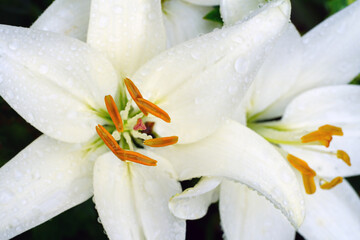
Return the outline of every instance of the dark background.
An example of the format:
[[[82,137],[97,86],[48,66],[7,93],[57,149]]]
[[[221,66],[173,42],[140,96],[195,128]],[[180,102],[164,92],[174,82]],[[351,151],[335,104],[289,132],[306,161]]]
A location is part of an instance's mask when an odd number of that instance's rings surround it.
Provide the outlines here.
[[[99,240],[107,238],[103,231],[102,225],[97,222],[98,216],[91,200],[69,210],[45,223],[14,238],[18,240],[27,239],[46,240],[50,239],[57,240],[94,239]],[[7,104],[1,97],[0,100],[0,167],[40,135],[40,132],[35,129],[24,120],[13,110]],[[292,0],[292,20],[301,33],[305,33],[328,16],[334,13],[354,1],[352,0]],[[53,0],[0,0],[0,24],[29,27],[35,20],[46,8]],[[219,223],[219,214],[215,203],[210,208],[208,214],[203,219],[192,221],[187,221],[187,239],[205,239],[209,240],[218,239],[222,239],[222,232]],[[358,193],[360,189],[360,177],[348,178]],[[297,239],[303,239],[298,234]],[[183,183],[186,185],[190,183]]]

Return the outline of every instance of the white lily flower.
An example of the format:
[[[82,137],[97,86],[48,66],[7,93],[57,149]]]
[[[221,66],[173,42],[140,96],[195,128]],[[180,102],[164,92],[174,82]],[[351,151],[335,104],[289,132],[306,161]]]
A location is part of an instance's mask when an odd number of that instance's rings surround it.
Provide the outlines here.
[[[292,171],[280,158],[280,154],[271,148],[264,149],[252,157],[268,155],[268,162],[253,165],[251,159],[244,158],[232,161],[241,150],[232,142],[234,138],[261,144],[266,142],[236,122],[224,123],[224,119],[231,114],[234,105],[241,101],[266,52],[266,48],[284,28],[289,16],[289,1],[279,1],[272,4],[243,23],[208,34],[177,46],[154,57],[165,49],[166,41],[160,2],[142,0],[120,1],[110,1],[92,0],[87,43],[60,34],[0,25],[0,94],[21,116],[45,134],[31,144],[0,169],[0,239],[8,239],[86,200],[93,195],[103,225],[110,239],[184,239],[185,221],[175,218],[168,209],[167,201],[173,195],[181,191],[177,178],[186,179],[203,175],[223,176],[247,184],[274,202],[297,225],[301,223],[303,216],[300,190]],[[157,154],[146,146],[163,146],[175,143],[178,136],[180,152],[169,147],[169,156],[187,158],[183,163],[175,163],[176,167],[183,169],[182,176],[177,176],[173,169],[173,158],[168,159]],[[219,168],[213,168],[224,154],[228,155],[229,162]],[[145,129],[149,132],[165,138],[152,139],[141,131]],[[274,177],[280,172],[288,177],[284,181]],[[246,66],[239,64],[238,57],[248,60]],[[125,77],[130,77],[139,85],[140,92],[130,80]],[[267,167],[271,167],[275,171],[267,172]],[[254,173],[261,173],[257,178],[253,178]],[[139,138],[146,141],[135,142]],[[154,120],[155,128],[150,126]],[[129,91],[127,95],[124,83]]]
[[[293,25],[289,24],[288,29],[278,41],[261,68],[242,106],[238,109],[237,120],[243,123],[274,145],[295,168],[300,182],[311,195],[304,194],[306,202],[306,217],[299,231],[306,239],[339,239],[345,237],[349,239],[360,239],[360,200],[356,193],[342,176],[351,176],[360,174],[359,148],[360,134],[360,86],[344,85],[359,73],[360,65],[360,48],[356,47],[360,39],[358,17],[360,13],[360,2],[358,1],[325,21],[301,38]],[[227,181],[218,180],[218,185],[206,183],[207,179],[188,191],[191,196],[184,194],[175,197],[170,204],[175,215],[184,218],[197,218],[205,214],[207,206],[213,201],[217,199],[216,192],[220,194],[220,211],[223,228],[227,239],[288,239],[293,238],[295,231],[271,205],[243,186]],[[192,209],[180,212],[186,206],[194,205],[201,210],[196,212],[196,217],[191,214]],[[236,5],[226,5],[232,12]],[[229,26],[234,22],[224,22]],[[273,120],[281,116],[281,120]],[[315,192],[316,188],[323,188]]]
[[[214,28],[219,27],[219,24],[203,19],[206,14],[211,11],[210,7],[194,5],[182,0],[162,0],[162,16],[166,30],[168,47],[172,46],[193,38],[205,33],[211,32]],[[61,33],[71,37],[78,38],[79,40],[86,41],[90,15],[90,10],[91,0],[79,0],[75,1],[71,0],[55,0],[37,20],[30,28]],[[121,14],[122,10],[121,8],[117,8],[118,14]],[[151,13],[148,17],[152,18]]]

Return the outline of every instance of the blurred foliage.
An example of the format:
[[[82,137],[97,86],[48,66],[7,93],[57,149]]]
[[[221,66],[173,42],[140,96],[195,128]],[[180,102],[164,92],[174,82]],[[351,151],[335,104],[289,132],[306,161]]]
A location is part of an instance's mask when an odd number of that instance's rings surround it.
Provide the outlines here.
[[[214,7],[212,11],[209,12],[209,13],[204,16],[204,19],[211,21],[217,22],[218,23],[223,24],[223,20],[222,20],[220,12],[220,8],[217,6],[218,7]]]
[[[47,239],[58,240],[92,239],[96,240],[107,239],[102,227],[97,220],[98,216],[92,201],[88,201],[78,206],[71,209],[49,221],[14,238],[18,240],[28,239],[47,240]],[[35,129],[18,115],[5,101],[0,98],[0,166],[13,157],[22,149],[39,136],[41,133]],[[305,33],[328,16],[343,8],[355,0],[292,0],[292,20],[301,33]],[[5,24],[29,27],[53,0],[0,0],[0,24]],[[187,222],[187,239],[204,239],[213,240],[222,238],[222,232],[219,223],[219,215],[217,204],[213,204],[209,209],[208,213],[203,219]],[[218,8],[215,8],[204,18],[213,21],[221,21]],[[355,188],[359,191],[360,187],[359,177],[353,177],[348,179]],[[360,75],[352,81],[352,84],[360,84]],[[194,184],[194,181],[189,183],[183,183],[183,187],[188,187]],[[296,239],[302,239],[300,235]]]

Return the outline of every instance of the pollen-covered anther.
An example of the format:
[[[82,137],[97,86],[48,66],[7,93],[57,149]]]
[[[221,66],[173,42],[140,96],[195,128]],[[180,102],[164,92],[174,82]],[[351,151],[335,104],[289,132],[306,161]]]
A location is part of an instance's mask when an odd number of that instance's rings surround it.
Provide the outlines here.
[[[299,158],[293,155],[289,154],[288,153],[287,158],[288,160],[291,165],[298,170],[301,174],[311,176],[313,177],[316,176],[316,172],[312,169],[310,168],[306,162]]]
[[[337,150],[337,153],[336,154],[337,158],[341,159],[349,166],[351,166],[351,163],[349,155],[344,151],[342,150]]]
[[[129,161],[145,165],[150,166],[155,166],[157,165],[157,161],[153,159],[141,154],[137,152],[131,151],[120,150],[115,153],[115,155],[119,158],[124,161]]]
[[[142,95],[139,90],[136,86],[129,78],[126,78],[125,77],[124,82],[129,93],[131,97],[135,102],[139,108],[141,112],[143,112],[146,117],[148,114],[148,112],[140,106],[139,107],[138,100],[143,98]]]
[[[312,194],[316,192],[316,186],[314,178],[314,176],[303,174],[302,175],[303,183],[305,190],[307,194]]]
[[[114,138],[104,127],[99,124],[100,125],[96,126],[96,130],[98,134],[103,141],[110,150],[115,154],[120,151],[124,151],[118,144],[116,140]]]
[[[123,132],[123,123],[119,112],[115,102],[112,96],[111,95],[107,95],[106,97],[105,95],[105,104],[109,114],[114,124],[116,129],[119,133],[122,132]]]
[[[343,133],[342,128],[330,125],[324,125],[320,127],[317,129],[321,132],[324,132],[329,134],[333,136],[335,135],[337,136],[341,136],[345,135]]]
[[[321,179],[323,183],[319,186],[323,189],[331,189],[339,184],[343,182],[343,178],[341,177],[337,177],[333,179],[329,182],[323,179]]]
[[[141,108],[155,116],[163,120],[168,123],[172,122],[171,121],[171,119],[169,115],[162,109],[156,105],[146,99],[140,98],[138,100],[137,98],[139,109],[141,106]]]
[[[152,147],[163,147],[175,144],[178,142],[178,137],[176,136],[172,136],[168,137],[157,138],[146,140],[144,141],[144,145],[146,145]]]
[[[323,132],[318,130],[313,132],[312,132],[301,137],[301,142],[304,143],[319,143],[324,146],[327,147],[329,147],[330,143],[332,140],[332,135],[327,132]]]

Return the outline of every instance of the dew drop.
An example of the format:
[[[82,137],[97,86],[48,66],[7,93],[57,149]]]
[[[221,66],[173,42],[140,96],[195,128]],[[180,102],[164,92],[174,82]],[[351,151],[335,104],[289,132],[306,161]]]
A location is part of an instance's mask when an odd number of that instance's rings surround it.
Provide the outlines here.
[[[18,45],[14,42],[10,42],[12,43],[9,43],[8,47],[10,47],[8,48],[14,51],[18,49]]]
[[[46,74],[48,71],[48,67],[45,65],[41,65],[39,69],[39,73],[42,74]]]

